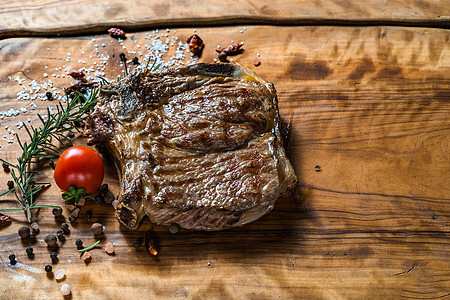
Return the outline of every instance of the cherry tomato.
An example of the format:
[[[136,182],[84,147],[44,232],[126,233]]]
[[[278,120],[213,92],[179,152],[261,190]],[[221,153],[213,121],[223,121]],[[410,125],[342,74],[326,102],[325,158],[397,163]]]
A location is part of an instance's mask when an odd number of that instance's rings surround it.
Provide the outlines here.
[[[94,150],[90,148],[82,146],[75,146],[66,150],[60,157],[57,162],[55,169],[54,176],[56,183],[61,190],[68,192],[70,187],[74,185],[77,189],[84,188],[87,194],[94,192],[100,187],[103,181],[104,173],[104,169],[102,160],[99,154]]]

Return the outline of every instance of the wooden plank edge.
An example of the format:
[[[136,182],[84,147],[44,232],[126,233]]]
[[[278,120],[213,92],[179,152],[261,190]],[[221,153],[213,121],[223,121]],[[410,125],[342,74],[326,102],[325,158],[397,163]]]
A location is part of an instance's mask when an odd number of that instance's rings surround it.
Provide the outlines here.
[[[251,25],[292,26],[358,26],[362,27],[375,26],[422,27],[427,28],[450,29],[450,19],[432,20],[428,19],[402,20],[384,19],[362,20],[336,19],[312,18],[281,18],[250,16],[227,16],[229,17],[211,18],[199,18],[194,20],[191,18],[181,18],[161,20],[147,19],[148,20],[130,21],[125,20],[121,21],[106,22],[64,27],[58,26],[46,28],[29,28],[25,27],[10,29],[0,29],[0,39],[19,37],[25,37],[34,36],[38,37],[73,36],[103,34],[111,27],[118,27],[123,29],[129,33],[154,29],[159,28],[207,27],[228,26]]]

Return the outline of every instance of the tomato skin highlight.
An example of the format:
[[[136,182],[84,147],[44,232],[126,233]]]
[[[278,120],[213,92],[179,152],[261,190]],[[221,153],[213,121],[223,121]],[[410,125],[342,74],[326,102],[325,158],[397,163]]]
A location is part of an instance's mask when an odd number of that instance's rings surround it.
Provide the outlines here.
[[[59,158],[55,167],[54,177],[56,183],[61,190],[68,192],[71,186],[75,186],[77,189],[84,188],[87,194],[94,192],[99,189],[103,181],[104,175],[104,169],[102,160],[99,154],[94,150],[88,147],[82,146],[75,146],[66,150]]]

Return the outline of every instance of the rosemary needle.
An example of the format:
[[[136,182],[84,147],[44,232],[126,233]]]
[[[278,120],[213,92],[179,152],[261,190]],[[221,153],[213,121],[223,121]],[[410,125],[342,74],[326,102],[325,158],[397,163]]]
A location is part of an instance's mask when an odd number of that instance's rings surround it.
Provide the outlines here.
[[[99,240],[90,246],[86,247],[82,249],[77,250],[80,252],[83,252],[93,249],[95,246],[99,244],[101,240]]]

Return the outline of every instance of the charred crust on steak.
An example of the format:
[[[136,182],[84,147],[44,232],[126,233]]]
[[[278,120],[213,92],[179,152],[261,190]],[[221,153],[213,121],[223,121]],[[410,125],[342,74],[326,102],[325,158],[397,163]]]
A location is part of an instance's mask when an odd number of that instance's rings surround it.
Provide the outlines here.
[[[215,76],[232,76],[236,70],[235,65],[229,64],[212,64],[200,63],[187,67],[190,68],[192,73],[197,74],[199,74],[212,77]]]
[[[87,122],[87,132],[90,136],[90,142],[100,142],[109,150],[117,167],[121,187],[115,215],[121,224],[130,229],[136,229],[144,215],[148,215],[151,221],[161,225],[179,224],[183,228],[199,230],[220,230],[249,223],[271,211],[277,198],[291,190],[297,182],[297,177],[282,147],[277,97],[275,87],[239,64],[199,64],[177,69],[168,69],[153,73],[146,70],[136,70],[124,79],[101,88],[96,109]]]
[[[99,110],[97,110],[87,118],[86,124],[89,129],[84,132],[87,132],[90,137],[90,143],[97,142],[106,142],[112,140],[114,136],[114,124],[110,117],[110,115]]]

